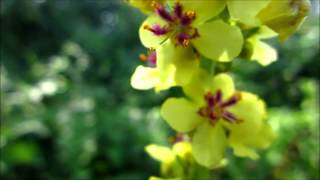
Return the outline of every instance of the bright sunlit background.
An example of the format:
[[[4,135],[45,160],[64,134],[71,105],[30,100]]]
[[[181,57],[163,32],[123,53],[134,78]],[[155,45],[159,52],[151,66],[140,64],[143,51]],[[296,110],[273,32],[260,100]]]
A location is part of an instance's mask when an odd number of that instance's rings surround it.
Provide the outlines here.
[[[152,175],[159,175],[159,163],[151,159],[144,151],[144,146],[151,143],[157,143],[161,145],[169,145],[168,137],[174,134],[159,115],[159,106],[167,96],[174,96],[180,93],[178,88],[155,95],[153,91],[137,91],[130,87],[129,79],[137,65],[141,64],[137,55],[147,52],[138,40],[138,28],[144,17],[139,11],[126,5],[120,0],[91,1],[47,0],[0,0],[1,10],[1,124],[0,147],[1,153],[0,166],[1,172],[0,179],[116,179],[145,179]],[[320,75],[319,30],[319,2],[314,0],[311,13],[299,31],[285,43],[280,43],[275,39],[270,42],[279,51],[279,60],[264,69],[255,62],[239,59],[234,61],[233,72],[238,88],[256,93],[268,103],[269,121],[279,137],[269,149],[260,152],[261,158],[257,161],[235,157],[228,150],[229,166],[212,172],[212,177],[218,179],[273,179],[308,180],[319,179],[319,79]]]

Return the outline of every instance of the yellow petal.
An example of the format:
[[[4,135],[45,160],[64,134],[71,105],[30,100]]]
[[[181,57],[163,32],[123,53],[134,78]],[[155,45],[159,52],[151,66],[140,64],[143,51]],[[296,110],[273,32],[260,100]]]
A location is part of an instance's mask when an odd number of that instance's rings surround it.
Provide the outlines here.
[[[190,81],[187,85],[183,86],[183,90],[186,95],[194,101],[196,102],[197,101],[202,102],[203,100],[204,95],[210,90],[210,87],[212,79],[209,73],[208,73],[200,68],[197,68],[192,77]]]
[[[233,147],[234,154],[240,157],[248,157],[254,160],[258,159],[259,157],[259,155],[251,148],[247,147],[242,144],[231,144],[232,149]]]
[[[227,1],[228,7],[228,9],[232,18],[238,20],[243,23],[250,26],[258,26],[260,25],[260,21],[256,18],[256,16],[259,12],[262,9],[267,6],[267,4],[271,1],[269,0],[265,0],[247,1],[233,0],[229,0]]]
[[[266,7],[259,13],[257,17],[261,20],[262,23],[268,26],[279,34],[279,36],[280,40],[284,41],[285,40],[293,33],[297,30],[307,15],[310,9],[310,2],[307,0],[281,0],[283,1],[276,0],[272,0],[267,7]]]
[[[169,65],[162,69],[158,68],[157,68],[159,72],[159,82],[155,87],[156,92],[158,92],[162,90],[165,90],[171,87],[176,86],[175,79],[174,81],[174,77],[176,70],[176,69],[173,64],[169,64]]]
[[[255,60],[261,64],[261,65],[266,66],[277,60],[277,51],[272,47],[266,43],[263,42],[256,38],[250,38],[249,37],[248,42],[252,44],[253,51],[250,59]]]
[[[159,71],[155,68],[145,67],[141,65],[139,65],[136,69],[131,78],[131,86],[136,89],[143,90],[151,89],[152,88],[156,86],[159,82]]]
[[[179,142],[175,144],[174,143],[173,150],[178,156],[179,156],[184,159],[191,155],[192,151],[192,148],[190,142],[184,141],[183,142]]]
[[[144,28],[146,25],[151,26],[156,24],[162,26],[166,24],[162,19],[155,15],[150,15],[142,24],[139,29],[139,34],[140,40],[143,45],[148,48],[157,48],[167,37],[167,35],[156,36],[150,31]]]
[[[174,161],[175,157],[174,153],[168,148],[163,146],[159,146],[154,144],[152,144],[145,147],[145,151],[153,158],[161,162],[169,163]]]
[[[222,124],[216,124],[214,127],[207,121],[203,123],[197,128],[192,140],[192,144],[193,154],[195,159],[199,164],[204,166],[208,168],[214,168],[219,165],[220,165],[221,160],[223,159],[225,148],[227,143],[225,133],[221,125]]]
[[[174,64],[176,68],[175,79],[176,83],[181,86],[185,85],[190,82],[190,80],[192,77],[195,71],[195,70],[199,68],[199,59],[198,61],[195,57],[195,55],[191,49],[187,49],[180,47],[178,48],[181,49],[185,49],[182,51],[176,53],[179,53],[184,55],[179,57],[181,58],[178,58],[174,59]]]
[[[226,23],[221,20],[215,20],[202,24],[197,27],[199,32],[200,37],[193,39],[192,43],[201,54],[210,59],[219,61],[224,62],[230,61],[237,56],[238,56],[242,48],[243,42],[243,38],[240,29],[236,26],[232,26]]]
[[[234,105],[228,108],[228,112],[229,111],[235,115],[238,119],[242,120],[242,122],[238,124],[234,124],[230,125],[229,122],[227,126],[230,130],[230,138],[236,138],[234,139],[255,135],[261,130],[263,124],[266,117],[266,110],[264,102],[255,95],[250,93],[245,92],[241,92],[241,100]]]
[[[253,37],[256,37],[258,39],[265,39],[272,38],[278,36],[278,34],[270,28],[267,26],[263,26],[265,25],[261,26],[260,27],[257,33],[253,35],[255,36]]]
[[[233,95],[235,91],[235,89],[233,81],[231,77],[231,76],[228,75],[224,73],[223,73],[216,75],[213,79],[211,84],[211,92],[214,93],[221,89],[223,97],[223,99],[227,99]]]
[[[197,114],[198,108],[198,107],[193,104],[185,99],[183,98],[168,98],[163,104],[161,108],[160,114],[169,125],[174,129],[179,132],[188,132],[194,129],[199,123],[203,121],[202,117]]]
[[[170,39],[163,44],[157,48],[157,66],[161,72],[161,79],[165,79],[168,78],[168,68],[173,68],[169,66],[174,66],[175,71],[174,74],[174,79],[177,85],[183,86],[189,82],[194,72],[198,67],[199,66],[199,62],[196,57],[191,47],[187,48],[184,48],[180,46],[175,46],[173,42]]]
[[[218,15],[224,8],[226,4],[224,1],[208,0],[199,0],[195,1],[191,0],[180,0],[185,10],[190,11],[194,11],[196,14],[196,18],[193,23],[194,24],[198,24],[205,21],[210,19]]]
[[[271,126],[265,123],[258,134],[255,136],[248,137],[248,138],[245,143],[254,147],[264,149],[269,147],[274,139],[276,138],[276,134],[275,133],[272,129]]]
[[[229,141],[230,145],[234,150],[236,155],[243,157],[248,157],[254,159],[258,158],[258,157],[254,150],[255,149],[257,148],[262,149],[268,148],[275,138],[276,137],[274,132],[268,124],[264,124],[263,126],[257,134],[252,134],[248,136],[237,136],[233,135],[229,137]]]

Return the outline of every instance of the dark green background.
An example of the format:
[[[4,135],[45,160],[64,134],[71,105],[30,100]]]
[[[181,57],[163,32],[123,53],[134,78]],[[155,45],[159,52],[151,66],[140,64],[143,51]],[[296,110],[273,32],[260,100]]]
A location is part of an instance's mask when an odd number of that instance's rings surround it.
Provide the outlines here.
[[[1,157],[0,164],[2,179],[145,179],[152,175],[159,175],[159,163],[151,159],[144,151],[144,146],[151,143],[168,145],[168,139],[173,133],[168,126],[159,116],[159,107],[166,97],[177,95],[179,90],[175,89],[155,95],[153,91],[137,91],[130,87],[130,77],[137,65],[142,64],[138,59],[138,54],[146,51],[139,41],[137,30],[144,17],[141,13],[119,1],[113,1],[23,0],[2,0],[1,5],[1,128],[0,143]],[[257,161],[234,157],[229,149],[226,155],[229,159],[229,165],[225,168],[212,171],[212,178],[221,179],[302,179],[311,180],[319,178],[319,56],[319,3],[313,2],[313,11],[300,30],[286,42],[281,44],[276,40],[268,41],[279,50],[279,60],[264,69],[255,62],[239,59],[235,60],[232,68],[238,88],[256,93],[265,99],[269,107],[269,121],[277,133],[278,138],[269,149],[260,152],[261,158]]]

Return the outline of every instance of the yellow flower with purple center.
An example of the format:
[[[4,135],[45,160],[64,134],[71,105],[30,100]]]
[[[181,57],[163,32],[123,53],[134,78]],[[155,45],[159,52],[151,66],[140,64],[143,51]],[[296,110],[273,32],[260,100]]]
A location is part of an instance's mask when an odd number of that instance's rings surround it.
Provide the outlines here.
[[[191,100],[184,98],[170,98],[165,101],[161,108],[161,115],[172,128],[179,132],[192,132],[192,142],[193,156],[198,163],[209,168],[213,168],[217,166],[223,158],[226,147],[231,146],[237,156],[248,157],[254,159],[258,158],[254,148],[267,148],[274,137],[274,135],[266,120],[266,112],[264,102],[255,95],[245,92],[236,91],[232,80],[230,76],[226,74],[219,74],[212,79],[205,72],[199,71],[193,78],[187,86],[183,87],[185,93]]]
[[[223,7],[220,1],[200,1],[202,2],[183,0],[181,0],[174,3],[169,3],[169,5],[160,4],[155,3],[154,7],[155,9],[155,14],[148,17],[141,26],[139,32],[141,41],[144,46],[150,48],[150,47],[157,48],[169,41],[174,45],[169,47],[174,49],[181,47],[193,52],[195,51],[208,58],[213,60],[224,61],[230,61],[240,53],[243,42],[243,38],[240,29],[236,26],[229,24],[220,19],[214,20],[210,20],[223,10]],[[169,51],[164,53],[171,53]]]

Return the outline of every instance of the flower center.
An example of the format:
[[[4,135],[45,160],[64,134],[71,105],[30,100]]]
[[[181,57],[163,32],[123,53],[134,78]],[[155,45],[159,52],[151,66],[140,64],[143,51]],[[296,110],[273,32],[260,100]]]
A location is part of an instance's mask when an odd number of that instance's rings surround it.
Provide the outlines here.
[[[142,61],[147,63],[149,67],[156,67],[157,58],[156,51],[153,49],[149,49],[148,53],[146,54],[141,53],[139,56],[139,59]]]
[[[154,24],[150,26],[145,24],[144,29],[148,30],[157,36],[168,35],[175,40],[175,44],[177,45],[181,45],[184,47],[188,47],[190,43],[190,39],[191,40],[200,36],[199,35],[198,30],[191,25],[193,21],[194,21],[196,17],[196,13],[193,11],[184,11],[183,8],[182,4],[178,2],[176,2],[174,7],[173,10],[169,10],[163,5],[155,2],[154,1],[153,6],[157,15],[161,17],[167,24],[163,26],[161,26],[158,24]]]
[[[206,104],[206,105],[202,107],[198,110],[198,114],[203,117],[205,117],[209,119],[211,124],[214,125],[221,118],[226,121],[233,124],[234,123],[239,123],[243,121],[238,118],[232,113],[228,111],[228,107],[235,105],[241,98],[241,93],[237,92],[227,100],[223,101],[222,98],[223,95],[221,90],[217,90],[213,95],[210,91],[204,97]]]

